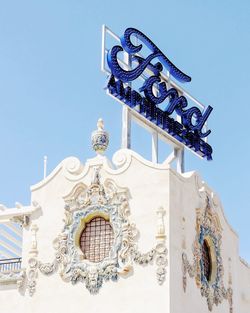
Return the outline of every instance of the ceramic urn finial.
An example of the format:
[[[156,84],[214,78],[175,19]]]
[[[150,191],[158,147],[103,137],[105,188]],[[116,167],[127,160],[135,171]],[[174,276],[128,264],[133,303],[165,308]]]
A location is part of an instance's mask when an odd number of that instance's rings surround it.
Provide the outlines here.
[[[91,136],[92,147],[94,151],[96,151],[97,154],[104,154],[104,153],[108,146],[109,142],[109,134],[104,129],[104,123],[102,119],[100,118],[97,123],[97,130],[93,131],[92,135]]]

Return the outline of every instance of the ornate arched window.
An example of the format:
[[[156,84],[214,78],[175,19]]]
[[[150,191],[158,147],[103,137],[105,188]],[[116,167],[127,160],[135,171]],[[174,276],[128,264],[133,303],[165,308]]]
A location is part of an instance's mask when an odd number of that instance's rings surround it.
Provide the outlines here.
[[[211,276],[212,264],[210,250],[209,246],[206,240],[203,241],[202,250],[202,256],[203,268],[204,276],[206,277],[207,281],[210,281]]]
[[[104,258],[109,256],[109,253],[114,241],[114,235],[112,227],[110,223],[102,217],[97,216],[87,223],[80,236],[80,247],[84,255],[84,258],[92,262],[96,263],[102,261]]]

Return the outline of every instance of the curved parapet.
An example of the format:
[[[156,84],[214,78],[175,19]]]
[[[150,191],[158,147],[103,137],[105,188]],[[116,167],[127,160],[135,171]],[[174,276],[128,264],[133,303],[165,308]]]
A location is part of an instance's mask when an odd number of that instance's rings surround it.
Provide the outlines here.
[[[61,173],[64,178],[70,181],[74,182],[79,181],[88,175],[90,168],[98,166],[101,166],[103,170],[110,174],[114,175],[118,175],[125,172],[129,168],[131,164],[132,160],[136,160],[142,165],[152,169],[161,170],[165,170],[170,168],[170,164],[165,162],[161,164],[151,162],[132,150],[128,149],[120,149],[113,155],[111,163],[105,156],[99,155],[93,158],[87,160],[85,164],[81,163],[79,159],[75,157],[69,157],[60,162],[59,164],[49,175],[39,182],[31,186],[31,190],[32,192],[41,188],[46,185]]]
[[[200,199],[200,203],[199,207],[204,207],[207,197],[209,197],[210,202],[211,206],[215,213],[216,212],[221,212],[221,216],[228,227],[237,238],[239,236],[238,235],[229,222],[225,214],[224,208],[221,201],[219,196],[201,177],[198,173],[198,172],[193,171],[182,174],[182,176],[188,179],[194,179],[195,184],[196,188],[195,188],[198,195]]]

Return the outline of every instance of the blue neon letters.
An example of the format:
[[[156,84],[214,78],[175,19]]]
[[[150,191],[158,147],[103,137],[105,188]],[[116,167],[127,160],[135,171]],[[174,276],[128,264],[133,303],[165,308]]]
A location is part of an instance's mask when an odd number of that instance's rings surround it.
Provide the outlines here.
[[[180,96],[176,88],[167,88],[166,82],[162,81],[160,75],[164,65],[174,78],[182,83],[192,81],[190,77],[181,71],[156,47],[152,41],[139,31],[133,28],[127,28],[121,39],[122,46],[115,46],[108,52],[107,61],[112,73],[107,86],[109,92],[145,117],[152,122],[166,131],[175,138],[208,160],[212,160],[212,147],[202,139],[208,136],[212,130],[202,131],[203,127],[213,109],[210,105],[203,113],[196,107],[187,108],[188,102],[184,96]],[[124,50],[129,53],[131,62],[136,61],[138,65],[130,70],[123,69],[119,64],[117,54]],[[137,79],[148,67],[154,74],[147,78],[142,86],[138,91],[132,90],[130,86],[127,86],[127,83]],[[131,35],[136,35],[138,39],[148,47],[152,53],[145,59],[136,55],[143,48],[142,44],[136,45],[131,42]],[[175,112],[181,117],[181,124],[169,116]],[[163,103],[166,99],[166,106],[163,110],[159,108],[159,104]],[[158,91],[156,96],[153,91],[153,86],[158,86]],[[160,61],[154,64],[150,62],[156,58]],[[140,95],[143,91],[144,96]]]

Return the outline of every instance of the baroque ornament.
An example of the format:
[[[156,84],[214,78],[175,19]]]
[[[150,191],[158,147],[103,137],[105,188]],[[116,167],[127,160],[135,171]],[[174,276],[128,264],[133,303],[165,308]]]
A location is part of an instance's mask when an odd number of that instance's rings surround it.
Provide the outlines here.
[[[38,267],[38,262],[37,257],[38,253],[37,246],[37,238],[36,233],[37,235],[38,228],[36,224],[32,224],[31,229],[31,248],[29,252],[30,257],[28,261],[27,280],[27,286],[29,293],[30,297],[31,295],[32,297],[35,292],[36,288],[36,280],[38,275],[37,271]]]
[[[221,229],[217,215],[212,212],[209,197],[207,196],[206,206],[204,210],[197,210],[196,225],[196,235],[193,247],[193,255],[194,259],[192,264],[188,261],[188,257],[184,251],[182,257],[183,281],[183,288],[186,292],[187,284],[187,273],[191,278],[195,277],[196,283],[203,297],[206,297],[209,311],[212,311],[214,303],[217,307],[224,299],[228,300],[230,308],[230,313],[233,313],[233,298],[232,300],[233,291],[231,285],[226,289],[224,286],[223,278],[224,274],[221,252]],[[211,257],[211,270],[210,277],[208,280],[205,273],[204,263],[202,257],[202,250],[205,239],[209,246]]]
[[[156,238],[157,242],[155,247],[151,249],[148,253],[139,253],[136,243],[138,232],[134,223],[130,221],[130,211],[128,203],[128,190],[125,188],[118,188],[112,180],[107,179],[103,185],[100,181],[100,168],[96,167],[94,170],[94,177],[90,186],[88,187],[82,183],[77,184],[70,194],[65,199],[65,211],[64,226],[62,231],[54,241],[54,247],[56,251],[55,260],[51,263],[44,263],[37,261],[31,267],[31,273],[35,274],[37,269],[45,275],[49,275],[59,270],[61,276],[64,281],[74,283],[83,282],[91,294],[96,294],[102,286],[104,281],[117,281],[120,276],[125,276],[132,271],[133,263],[144,265],[150,263],[155,259],[157,267],[157,280],[160,285],[165,281],[167,258],[167,250],[165,246],[165,232],[163,220],[164,211],[161,207],[157,212],[158,216],[158,230]],[[108,256],[97,262],[91,262],[86,259],[80,247],[79,241],[81,232],[85,229],[85,225],[95,217],[102,217],[109,221],[114,234],[114,239]],[[35,275],[30,278],[30,293],[32,296],[35,286]]]
[[[97,130],[94,131],[91,136],[91,141],[93,149],[98,153],[96,154],[103,154],[107,148],[109,143],[109,137],[108,133],[104,130],[104,123],[102,119],[99,119],[97,123]]]
[[[29,269],[27,275],[27,280],[28,278],[27,285],[28,289],[30,297],[31,295],[32,297],[36,290],[36,281],[38,273],[37,274],[38,263],[37,259],[34,257],[33,257],[28,260],[29,265]]]

